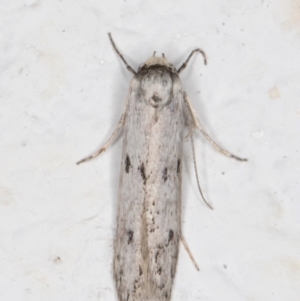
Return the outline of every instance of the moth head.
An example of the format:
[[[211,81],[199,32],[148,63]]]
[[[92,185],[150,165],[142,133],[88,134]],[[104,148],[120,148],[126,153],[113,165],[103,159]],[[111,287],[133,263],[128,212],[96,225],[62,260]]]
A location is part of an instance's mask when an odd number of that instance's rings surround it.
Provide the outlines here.
[[[168,61],[163,53],[161,57],[157,57],[155,56],[156,52],[154,52],[153,56],[147,59],[147,61],[139,66],[138,71],[138,72],[142,69],[146,69],[151,67],[154,66],[162,66],[166,68],[173,73],[177,73],[177,68],[176,70],[175,66],[168,62]]]

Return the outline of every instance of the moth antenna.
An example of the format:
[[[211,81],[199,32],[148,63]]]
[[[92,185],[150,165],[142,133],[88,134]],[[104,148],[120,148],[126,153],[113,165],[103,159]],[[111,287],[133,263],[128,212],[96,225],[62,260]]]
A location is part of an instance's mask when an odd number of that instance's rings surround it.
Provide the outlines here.
[[[207,65],[207,58],[205,52],[199,48],[198,48],[194,50],[190,53],[190,54],[186,60],[177,71],[179,73],[184,69],[185,69],[189,61],[195,52],[198,52],[202,54],[204,60],[204,64]]]
[[[163,53],[162,52],[162,57],[165,58],[165,54]]]
[[[156,54],[156,51],[154,51],[153,56],[154,58]]]
[[[116,46],[113,40],[111,33],[108,33],[109,38],[112,45],[114,49],[124,63],[129,71],[133,73],[135,75],[136,75],[136,71],[130,66],[124,58],[123,56]]]

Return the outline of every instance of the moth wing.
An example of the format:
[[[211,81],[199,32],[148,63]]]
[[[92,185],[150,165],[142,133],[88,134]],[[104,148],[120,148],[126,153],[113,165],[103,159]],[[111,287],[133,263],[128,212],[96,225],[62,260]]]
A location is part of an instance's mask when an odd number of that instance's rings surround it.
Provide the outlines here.
[[[114,271],[115,278],[120,301],[147,300],[145,287],[147,282],[146,278],[147,272],[147,250],[143,249],[147,246],[147,235],[146,231],[145,218],[143,218],[144,208],[145,190],[144,186],[145,180],[145,163],[147,160],[149,149],[147,142],[151,128],[150,119],[147,119],[148,113],[148,106],[144,103],[140,101],[138,93],[139,81],[133,78],[128,96],[123,138],[123,150],[120,177],[119,196],[118,206],[117,229],[115,244]]]
[[[145,200],[147,229],[147,239],[149,254],[149,271],[150,295],[153,300],[169,300],[170,298],[173,280],[175,275],[178,255],[179,244],[181,233],[181,174],[184,120],[183,119],[183,97],[181,83],[179,77],[175,76],[173,79],[173,89],[172,93],[173,97],[169,104],[164,107],[158,114],[157,122],[151,128],[149,147],[151,151],[148,158],[147,170],[149,177],[147,181]]]

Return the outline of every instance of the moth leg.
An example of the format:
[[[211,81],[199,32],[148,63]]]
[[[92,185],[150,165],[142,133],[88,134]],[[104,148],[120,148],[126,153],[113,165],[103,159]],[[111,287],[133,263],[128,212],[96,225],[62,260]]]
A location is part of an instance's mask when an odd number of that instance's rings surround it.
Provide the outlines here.
[[[108,33],[108,35],[114,49],[119,56],[126,66],[127,69],[135,75],[136,73],[136,72],[127,62],[121,53],[116,46],[113,40],[111,33]]]
[[[178,73],[178,74],[184,69],[185,69],[189,61],[195,52],[198,52],[202,54],[204,60],[204,64],[207,65],[207,58],[205,52],[199,48],[198,49],[194,49],[190,54],[186,60],[177,71]]]
[[[190,258],[194,265],[197,271],[201,270],[200,269],[193,256],[189,248],[185,239],[184,238],[182,234],[181,236],[181,241]]]
[[[90,160],[96,157],[106,150],[108,147],[113,141],[123,126],[124,125],[125,117],[125,113],[124,111],[120,119],[117,127],[114,131],[110,137],[104,145],[104,146],[100,148],[100,149],[90,156],[81,160],[76,163],[78,165],[82,163]]]
[[[189,112],[192,118],[193,126],[194,127],[198,128],[207,140],[213,145],[215,149],[223,154],[228,157],[233,158],[239,161],[249,161],[245,158],[241,158],[233,154],[232,154],[221,147],[211,138],[203,128],[199,121],[199,120],[196,115],[196,113],[192,106],[190,99],[188,97],[184,91],[184,100],[187,106]]]
[[[184,91],[184,100],[185,104],[187,107],[187,112],[186,112],[188,120],[189,129],[189,133],[191,138],[192,150],[194,164],[194,168],[197,182],[198,188],[199,191],[203,200],[209,208],[213,210],[213,208],[206,200],[206,199],[203,194],[200,183],[198,174],[196,158],[195,153],[194,141],[193,134],[193,127],[195,126],[194,123],[195,123],[193,114],[190,111],[189,107],[188,106],[188,102],[185,100],[186,94]]]

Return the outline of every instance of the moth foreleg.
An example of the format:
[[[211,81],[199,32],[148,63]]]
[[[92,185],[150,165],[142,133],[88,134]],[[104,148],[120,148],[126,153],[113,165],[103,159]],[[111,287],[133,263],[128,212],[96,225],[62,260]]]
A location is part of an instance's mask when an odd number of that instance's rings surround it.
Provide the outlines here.
[[[119,132],[122,128],[124,124],[125,118],[125,113],[124,111],[120,119],[117,127],[112,134],[105,144],[98,150],[93,154],[81,160],[76,163],[78,165],[82,163],[90,160],[93,159],[99,155],[107,149],[108,147],[113,141]]]
[[[202,191],[198,174],[196,157],[195,153],[195,149],[193,135],[194,120],[195,116],[194,117],[188,106],[188,103],[185,99],[184,101],[187,108],[187,109],[186,113],[188,121],[189,131],[191,141],[193,158],[194,164],[194,168],[197,182],[198,188],[203,200],[210,209],[214,209],[213,208],[207,201]],[[184,93],[184,97],[186,97],[186,93]]]
[[[239,161],[248,161],[247,159],[243,158],[241,158],[233,154],[232,154],[218,145],[207,133],[203,128],[197,116],[196,117],[196,113],[192,106],[191,102],[186,93],[184,91],[184,100],[186,104],[193,121],[193,126],[199,129],[200,131],[209,142],[213,145],[216,150],[228,157],[233,158]]]

